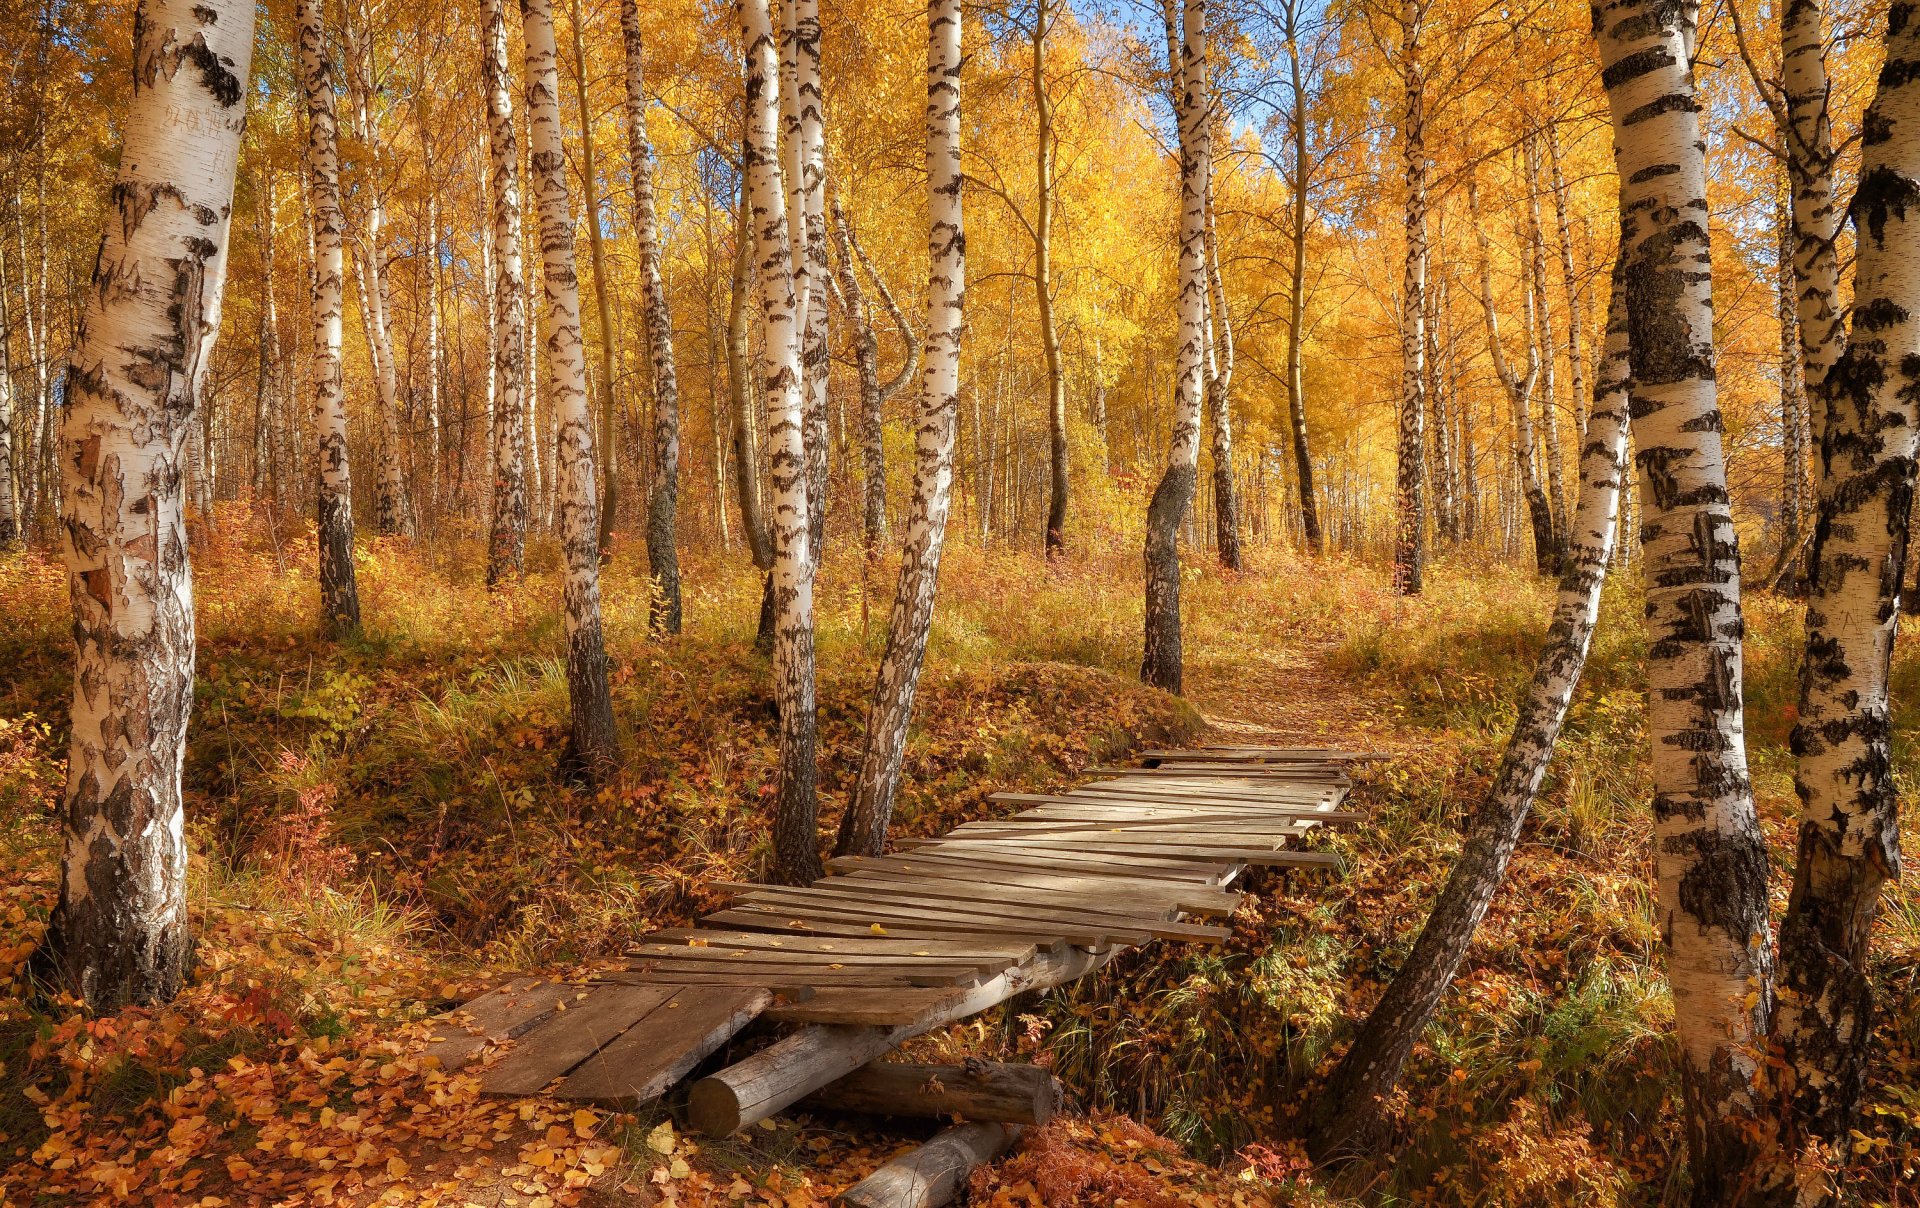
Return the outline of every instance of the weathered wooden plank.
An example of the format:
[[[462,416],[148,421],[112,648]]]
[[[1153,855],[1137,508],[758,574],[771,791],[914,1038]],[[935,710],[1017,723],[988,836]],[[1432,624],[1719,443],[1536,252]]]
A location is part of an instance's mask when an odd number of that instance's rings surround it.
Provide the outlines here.
[[[983,899],[970,902],[937,899],[901,892],[890,892],[883,896],[852,889],[810,887],[806,889],[762,888],[741,896],[744,902],[782,906],[791,905],[806,907],[818,902],[832,908],[836,902],[873,916],[924,917],[930,921],[983,920],[1019,925],[1041,924],[1086,929],[1112,927],[1115,931],[1144,932],[1157,938],[1205,940],[1221,938],[1224,933],[1218,928],[1167,921],[1170,909],[1162,904],[1141,903],[1141,909],[1093,909],[1055,905],[1039,894],[1027,905],[1000,905]]]
[[[919,861],[942,860],[1035,872],[1062,873],[1082,872],[1135,878],[1145,883],[1178,886],[1216,887],[1238,875],[1238,863],[1213,867],[1188,861],[1153,861],[1143,868],[1137,866],[1135,858],[1120,856],[1109,857],[1090,853],[1058,852],[1030,856],[984,844],[984,849],[972,852],[950,851],[929,847],[896,858]]]
[[[988,929],[1018,933],[1034,930],[1057,933],[1078,943],[1117,942],[1141,944],[1154,936],[1149,927],[1160,925],[1135,916],[1072,916],[1065,910],[1010,911],[981,904],[962,909],[959,903],[893,896],[877,900],[853,893],[835,893],[820,897],[803,897],[796,891],[789,893],[765,892],[740,898],[741,907],[836,913],[841,918],[872,921],[889,928],[902,923],[947,928],[960,931]]]
[[[689,987],[675,991],[667,1002],[584,1062],[556,1090],[560,1098],[632,1106],[655,1099],[689,1073],[704,1058],[757,1017],[773,998],[767,990],[756,988]]]
[[[826,1086],[801,1101],[802,1107],[885,1116],[895,1116],[1044,1125],[1059,1108],[1063,1090],[1050,1071],[1039,1066],[970,1060],[960,1065],[876,1061]]]
[[[604,972],[596,980],[641,984],[682,983],[747,984],[773,987],[793,985],[820,986],[844,984],[958,985],[975,983],[994,973],[967,966],[910,965],[898,966],[855,965],[835,967],[824,962],[811,965],[774,964],[737,966],[695,962],[660,961],[637,968]]]
[[[781,936],[758,931],[733,931],[675,927],[651,934],[660,941],[680,941],[682,946],[726,946],[800,953],[873,954],[1002,958],[1013,964],[1032,958],[1037,948],[1035,944],[980,937],[954,942],[923,939],[883,939],[865,935],[856,939],[819,937],[802,934]],[[1048,946],[1057,950],[1067,945],[1058,939]]]
[[[950,865],[943,868],[933,860],[923,860],[913,869],[852,868],[843,877],[850,885],[870,885],[880,888],[912,888],[922,896],[966,901],[983,900],[1014,904],[1034,900],[1035,894],[1045,894],[1047,900],[1073,905],[1105,905],[1139,900],[1196,914],[1223,915],[1234,913],[1244,894],[1206,889],[1181,890],[1109,877],[1086,878],[1034,876],[1026,878],[978,866]]]
[[[846,1208],[934,1208],[954,1202],[976,1167],[992,1161],[1007,1151],[1017,1138],[1019,1126],[999,1123],[972,1123],[946,1128],[920,1147],[890,1161],[840,1196],[838,1203]]]
[[[686,945],[652,944],[629,950],[625,968],[632,970],[662,963],[699,964],[722,968],[746,966],[809,967],[823,966],[877,967],[926,966],[996,972],[1015,961],[1004,957],[938,955],[928,951],[875,954],[866,952],[804,952],[736,947],[691,947]]]
[[[554,1015],[522,1036],[515,1047],[481,1075],[481,1086],[488,1094],[531,1095],[576,1066],[674,996],[672,987],[623,985],[596,983],[585,999]]]
[[[942,850],[969,851],[990,851],[998,844],[1019,852],[1043,854],[1050,851],[1079,851],[1121,856],[1149,852],[1199,861],[1227,861],[1272,867],[1340,867],[1341,863],[1335,854],[1219,844],[1198,845],[1140,844],[1100,841],[1093,842],[1067,841],[1054,843],[1041,839],[1014,841],[983,840],[942,844]]]
[[[775,1005],[765,1014],[769,1020],[780,1023],[894,1027],[910,1024],[930,1012],[943,1009],[958,1001],[968,991],[945,987],[892,988],[824,987],[805,1002]]]
[[[435,1021],[435,1029],[424,1055],[436,1059],[444,1070],[452,1071],[470,1062],[490,1043],[498,1043],[518,1037],[585,992],[585,986],[536,978],[519,978],[463,1004],[460,1009]]]
[[[733,909],[706,916],[708,920],[727,925],[766,927],[773,930],[813,931],[850,936],[873,934],[953,939],[976,934],[1005,938],[1064,940],[1076,946],[1142,945],[1152,938],[1146,932],[1037,923],[1003,924],[970,918],[929,919],[894,915],[880,916],[811,909],[802,910],[741,904]]]

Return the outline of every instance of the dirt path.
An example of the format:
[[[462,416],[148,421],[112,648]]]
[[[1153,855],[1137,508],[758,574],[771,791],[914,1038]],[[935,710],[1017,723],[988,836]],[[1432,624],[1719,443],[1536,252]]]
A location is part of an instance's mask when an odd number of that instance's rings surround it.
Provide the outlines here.
[[[1392,704],[1331,665],[1339,643],[1327,640],[1295,640],[1277,649],[1237,652],[1233,656],[1190,662],[1187,685],[1188,696],[1212,728],[1215,741],[1388,750],[1407,741],[1404,731],[1394,725]]]

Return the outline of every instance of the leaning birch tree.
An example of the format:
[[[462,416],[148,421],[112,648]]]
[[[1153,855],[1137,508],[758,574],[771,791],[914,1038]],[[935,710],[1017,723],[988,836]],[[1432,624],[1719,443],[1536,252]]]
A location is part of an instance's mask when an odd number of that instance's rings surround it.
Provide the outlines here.
[[[1616,271],[1607,336],[1580,466],[1579,492],[1545,649],[1540,656],[1502,760],[1442,890],[1414,946],[1329,1079],[1309,1145],[1317,1155],[1330,1156],[1373,1141],[1383,1105],[1466,956],[1474,936],[1504,878],[1524,822],[1538,794],[1585,663],[1599,611],[1603,582],[1616,539],[1619,496],[1625,472],[1628,418],[1627,343],[1623,288]]]
[[[62,809],[63,875],[47,951],[67,984],[99,1012],[171,999],[184,981],[190,948],[182,768],[193,693],[196,631],[181,468],[212,358],[227,264],[234,185],[245,117],[256,18],[252,0],[142,0],[134,25],[133,80],[118,171],[71,367],[60,433],[62,548],[74,617],[75,660],[68,773]]]
[[[1205,377],[1207,286],[1205,260],[1207,180],[1211,170],[1211,113],[1205,0],[1185,0],[1178,38],[1175,34],[1172,0],[1166,0],[1165,13],[1179,140],[1181,174],[1178,287],[1178,346],[1174,419],[1167,466],[1148,507],[1144,553],[1146,575],[1142,681],[1168,692],[1181,692],[1183,672],[1180,600],[1179,530],[1195,497]]]
[[[344,221],[340,205],[337,124],[333,76],[323,21],[323,0],[299,0],[298,11],[301,76],[308,131],[307,149],[308,193],[314,252],[312,370],[315,422],[318,430],[316,539],[323,628],[336,639],[357,631],[361,623],[354,558],[355,533],[342,360],[344,292]]]
[[[789,221],[778,148],[781,109],[778,88],[778,56],[768,0],[738,0],[745,45],[747,137],[744,148],[745,183],[761,293],[763,342],[766,362],[765,398],[771,485],[773,676],[779,723],[780,774],[774,826],[774,876],[790,884],[816,880],[823,872],[817,847],[817,792],[813,606],[814,560],[811,555],[801,329]]]
[[[600,606],[594,419],[587,392],[585,354],[574,246],[574,216],[565,175],[566,161],[558,98],[557,52],[550,0],[522,0],[526,85],[531,132],[533,202],[539,214],[544,305],[541,315],[541,342],[547,351],[546,389],[558,437],[555,459],[560,536],[564,552],[563,588],[571,733],[564,763],[589,783],[602,781],[618,763],[618,746],[612,710]]]
[[[653,478],[648,500],[646,538],[650,573],[656,587],[649,623],[658,632],[677,635],[682,625],[682,597],[677,548],[677,512],[679,492],[680,442],[679,389],[672,342],[672,321],[661,266],[662,255],[656,214],[653,149],[647,132],[644,81],[645,50],[637,0],[620,0],[624,50],[629,162],[634,196],[634,225],[640,260],[643,320],[649,345],[654,391],[654,455]]]
[[[1633,430],[1639,472],[1647,637],[1648,728],[1651,737],[1657,909],[1667,952],[1696,1204],[1728,1203],[1750,1176],[1759,1103],[1760,1055],[1771,1010],[1767,862],[1746,764],[1743,725],[1739,545],[1730,509],[1715,378],[1704,140],[1691,66],[1698,8],[1646,0],[1622,0],[1596,12],[1595,29],[1614,130],[1630,342]]]
[[[522,447],[525,424],[525,300],[521,239],[521,184],[504,0],[487,0],[482,66],[487,95],[490,166],[492,293],[491,379],[495,393],[491,434],[493,470],[487,584],[494,587],[523,571],[528,508]]]
[[[889,621],[888,639],[871,700],[855,798],[844,815],[836,850],[843,855],[879,855],[884,846],[932,617],[951,494],[965,296],[965,246],[960,128],[963,11],[960,0],[931,0],[928,12],[926,158],[929,181],[929,280],[922,388],[915,428],[916,468],[899,578]]]
[[[1888,17],[1884,68],[1865,121],[1860,182],[1849,212],[1857,242],[1852,330],[1845,349],[1825,379],[1826,416],[1821,428],[1818,495],[1797,722],[1790,741],[1798,762],[1795,785],[1803,807],[1789,907],[1780,934],[1777,1040],[1787,1067],[1788,1142],[1817,1151],[1846,1145],[1863,1092],[1873,1029],[1874,988],[1867,972],[1869,943],[1883,886],[1900,874],[1898,795],[1892,766],[1889,676],[1908,544],[1920,404],[1920,216],[1912,208],[1920,193],[1920,23],[1913,8],[1897,4]]]

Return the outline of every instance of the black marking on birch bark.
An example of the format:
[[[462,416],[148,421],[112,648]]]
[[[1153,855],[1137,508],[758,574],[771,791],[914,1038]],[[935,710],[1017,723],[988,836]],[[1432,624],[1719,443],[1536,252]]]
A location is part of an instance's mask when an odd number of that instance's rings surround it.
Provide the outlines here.
[[[1920,183],[1891,167],[1882,165],[1873,167],[1863,174],[1849,209],[1849,215],[1856,228],[1864,230],[1877,245],[1883,242],[1885,226],[1890,218],[1905,221],[1909,205],[1920,205]]]

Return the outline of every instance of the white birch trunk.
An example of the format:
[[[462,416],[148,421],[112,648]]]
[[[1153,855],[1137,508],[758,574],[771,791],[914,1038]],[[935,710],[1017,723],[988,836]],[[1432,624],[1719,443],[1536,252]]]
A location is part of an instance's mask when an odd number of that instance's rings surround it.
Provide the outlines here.
[[[1781,932],[1777,1038],[1788,1066],[1789,1146],[1805,1149],[1813,1177],[1802,1182],[1800,1202],[1827,1200],[1820,1160],[1845,1151],[1864,1087],[1872,1042],[1874,991],[1867,969],[1874,918],[1885,883],[1900,876],[1898,796],[1891,760],[1889,678],[1909,536],[1920,398],[1920,217],[1912,208],[1920,193],[1920,25],[1912,8],[1897,5],[1889,16],[1883,73],[1865,122],[1860,183],[1851,208],[1857,243],[1852,331],[1844,353],[1825,378],[1818,500],[1798,719],[1790,740],[1799,759],[1795,785],[1804,806],[1791,897]]]
[[[184,447],[211,361],[226,267],[234,182],[245,118],[255,16],[250,0],[144,0],[135,23],[132,92],[119,168],[72,368],[60,435],[63,549],[74,615],[75,668],[68,778],[62,812],[63,874],[49,949],[69,985],[98,1012],[171,998],[184,979],[189,947],[186,886],[188,860],[181,779],[194,676],[193,596],[181,491]]]
[[[491,212],[490,346],[489,375],[491,463],[491,516],[487,570],[487,585],[495,586],[523,572],[528,509],[526,474],[523,453],[526,424],[526,318],[521,239],[521,187],[507,26],[503,0],[487,0],[482,66],[488,101]]]
[[[1751,1173],[1760,1059],[1771,1003],[1766,854],[1753,806],[1743,735],[1739,545],[1730,510],[1715,380],[1704,141],[1691,67],[1697,8],[1627,0],[1599,13],[1595,27],[1614,126],[1631,349],[1633,431],[1641,492],[1658,906],[1674,1001],[1695,1203],[1729,1203]]]
[[[844,817],[837,847],[839,854],[876,855],[883,851],[934,607],[945,530],[950,511],[965,295],[965,246],[960,131],[963,9],[959,0],[934,0],[929,4],[926,126],[929,185],[929,287],[922,391],[915,427],[916,463],[913,495],[907,518],[901,569],[889,622],[888,639],[871,701],[855,798]]]
[[[11,336],[12,329],[7,284],[5,242],[0,238],[0,552],[6,552],[20,545],[24,536],[20,520],[20,500],[14,470],[13,429],[14,415],[14,399]]]
[[[634,193],[634,218],[642,281],[642,308],[649,344],[654,387],[654,455],[653,480],[648,502],[647,539],[649,566],[657,592],[651,622],[655,630],[677,635],[682,625],[682,594],[676,544],[680,459],[680,398],[672,341],[672,321],[661,268],[662,255],[657,226],[653,150],[647,134],[644,82],[644,46],[637,0],[621,0],[621,18],[626,64],[626,100],[629,135],[629,155]]]
[[[314,266],[312,387],[316,428],[319,434],[317,464],[317,544],[323,626],[337,639],[359,629],[360,615],[354,559],[354,522],[342,364],[344,266],[343,221],[339,198],[339,167],[332,64],[328,58],[321,0],[299,0],[298,12],[302,81],[308,124],[307,165]]]
[[[381,420],[382,439],[376,488],[375,527],[382,535],[412,535],[413,527],[402,468],[404,456],[397,369],[391,336],[389,275],[384,248],[385,205],[377,160],[381,133],[372,110],[372,55],[370,20],[364,0],[351,0],[346,28],[347,81],[351,118],[356,138],[376,161],[367,167],[367,209],[363,232],[356,247],[366,280],[362,303],[369,334],[370,353]]]
[[[1205,377],[1207,280],[1205,266],[1205,200],[1211,169],[1211,113],[1205,0],[1184,0],[1180,39],[1173,38],[1172,0],[1168,0],[1167,15],[1170,67],[1174,79],[1180,137],[1181,191],[1178,285],[1179,350],[1177,359],[1174,419],[1166,469],[1149,505],[1144,553],[1146,575],[1142,681],[1165,691],[1179,693],[1183,683],[1178,535],[1195,495]]]
[[[540,335],[547,352],[548,407],[556,425],[555,475],[564,566],[563,592],[567,646],[567,674],[571,712],[567,768],[589,783],[599,783],[612,773],[619,760],[601,623],[593,413],[588,399],[578,283],[574,255],[575,223],[565,177],[565,156],[558,98],[557,55],[550,0],[522,0],[527,95],[531,130],[533,202],[539,212],[544,301]]]
[[[1429,164],[1425,145],[1426,103],[1422,40],[1428,0],[1403,0],[1400,19],[1402,43],[1397,68],[1405,92],[1400,133],[1404,163],[1406,243],[1400,321],[1402,376],[1396,475],[1396,528],[1393,568],[1394,587],[1399,594],[1416,595],[1423,591],[1425,562],[1424,426],[1425,422],[1425,292],[1428,260],[1426,220]]]
[[[780,776],[774,830],[776,878],[800,884],[823,875],[818,851],[812,559],[799,313],[801,293],[796,287],[790,218],[778,155],[779,102],[775,37],[767,0],[740,0],[738,9],[746,46],[746,112],[745,173],[762,304],[762,326],[767,372],[765,391],[768,454],[771,464],[772,609],[774,622],[773,677],[779,720]]]

